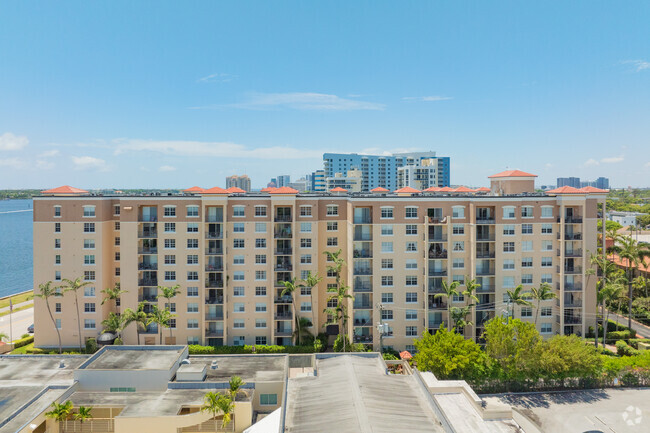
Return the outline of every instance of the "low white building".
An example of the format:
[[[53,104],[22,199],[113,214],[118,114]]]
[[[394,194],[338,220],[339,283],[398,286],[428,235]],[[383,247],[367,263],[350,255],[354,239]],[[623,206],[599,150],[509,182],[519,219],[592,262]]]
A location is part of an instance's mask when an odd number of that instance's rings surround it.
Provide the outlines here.
[[[637,226],[637,217],[645,214],[642,213],[635,212],[612,211],[607,213],[607,220],[614,221],[620,224],[624,227],[632,225],[633,226]]]

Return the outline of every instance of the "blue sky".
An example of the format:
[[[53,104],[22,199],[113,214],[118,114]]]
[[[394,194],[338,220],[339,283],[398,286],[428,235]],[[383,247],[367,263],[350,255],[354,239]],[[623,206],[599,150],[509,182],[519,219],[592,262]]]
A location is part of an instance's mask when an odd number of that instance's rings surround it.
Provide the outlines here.
[[[0,188],[39,188],[67,184],[89,188],[223,186],[226,175],[248,173],[255,187],[265,186],[270,177],[280,174],[298,176],[322,167],[322,152],[388,152],[410,150],[433,150],[452,159],[452,184],[487,185],[486,176],[513,167],[539,174],[539,184],[554,184],[556,176],[610,177],[613,186],[650,186],[650,2],[402,1],[280,1],[266,2],[167,1],[39,2],[1,2],[0,12]]]

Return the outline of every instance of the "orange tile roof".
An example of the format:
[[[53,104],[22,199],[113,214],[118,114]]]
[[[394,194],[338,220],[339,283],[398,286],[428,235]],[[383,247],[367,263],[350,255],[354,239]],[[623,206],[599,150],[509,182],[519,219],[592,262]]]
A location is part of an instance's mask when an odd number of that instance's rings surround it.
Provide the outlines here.
[[[404,360],[408,360],[412,358],[412,356],[410,352],[405,350],[405,351],[400,352],[400,358]]]
[[[372,188],[371,192],[376,192],[374,193],[383,192],[391,192],[387,189],[382,187],[378,187],[373,189]]]
[[[430,187],[422,191],[425,192],[438,192],[442,189],[439,187],[438,187],[432,186],[434,187]]]
[[[489,178],[493,178],[514,177],[537,177],[537,175],[532,174],[518,170],[507,170],[488,177]]]
[[[477,189],[476,188],[476,192],[490,192],[491,190],[490,188],[486,187],[481,187]]]
[[[46,194],[81,194],[88,193],[88,191],[70,186],[69,185],[65,185],[63,186],[43,191],[41,191],[41,193]]]
[[[224,189],[216,186],[205,190],[201,192],[204,194],[229,194],[227,193],[229,192]]]
[[[600,189],[592,186],[588,186],[580,189],[581,191],[589,193],[606,193],[610,190]]]
[[[275,189],[277,188],[274,187],[266,187],[262,189],[261,188],[261,192],[270,192],[274,190]]]
[[[268,192],[271,194],[297,194],[300,192],[299,191],[293,188],[284,186],[285,187],[276,188],[271,191]]]
[[[583,194],[586,192],[570,186],[562,186],[564,187],[557,188],[552,190],[546,191],[547,194]]]
[[[231,187],[226,189],[226,191],[230,193],[246,193],[246,191],[240,188],[236,187]]]
[[[336,187],[332,189],[331,188],[330,192],[347,192],[347,190],[341,187]]]
[[[456,192],[464,192],[462,193],[471,192],[476,192],[476,190],[464,186],[460,186],[453,191]]]
[[[608,259],[614,263],[619,266],[625,267],[629,267],[627,259],[622,259],[616,254],[612,254],[608,256]],[[636,268],[641,271],[646,272],[650,272],[650,257],[644,257],[644,263],[639,264]]]
[[[450,187],[446,186],[441,188],[438,190],[441,192],[451,192],[454,190]]]
[[[204,189],[198,186],[193,186],[193,187],[183,190],[183,192],[203,192],[204,190]]]
[[[396,193],[420,193],[421,191],[414,188],[410,187],[407,186],[394,191]]]

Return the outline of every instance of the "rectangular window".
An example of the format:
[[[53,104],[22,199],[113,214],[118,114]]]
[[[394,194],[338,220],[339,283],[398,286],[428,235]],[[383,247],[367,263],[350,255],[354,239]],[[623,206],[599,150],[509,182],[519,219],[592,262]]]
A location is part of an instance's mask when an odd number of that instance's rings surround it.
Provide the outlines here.
[[[338,205],[327,205],[326,210],[326,215],[329,216],[338,216]]]
[[[522,251],[533,251],[533,241],[522,241],[521,243]]]
[[[552,284],[552,274],[548,274],[546,273],[541,275],[541,283],[545,283]]]
[[[245,311],[245,304],[243,303],[234,303],[234,312],[237,313],[244,313]]]
[[[522,257],[521,267],[524,268],[529,268],[533,266],[533,258],[531,257]]]
[[[417,269],[417,260],[415,259],[406,259],[405,264],[405,268],[408,269]]]
[[[312,229],[312,224],[309,222],[301,222],[300,225],[300,229],[301,233],[311,233]]]
[[[164,277],[166,281],[175,281],[176,279],[176,272],[174,271],[165,271]]]
[[[267,224],[265,223],[255,223],[255,232],[258,233],[266,233],[267,231]]]
[[[114,224],[114,230],[119,231],[121,228],[121,223],[119,221],[115,221]]]
[[[267,337],[265,336],[256,336],[255,339],[255,344],[258,345],[266,345],[267,343]]]
[[[266,239],[264,238],[256,238],[255,243],[255,248],[266,248],[267,246]]]
[[[542,206],[541,209],[541,217],[544,218],[553,218],[553,206]]]
[[[256,255],[255,256],[255,264],[263,265],[267,263],[267,259],[265,254],[258,254]]]
[[[417,303],[417,300],[418,296],[417,292],[406,292],[406,297],[405,302],[408,303]]]
[[[54,276],[55,281],[60,281],[62,280],[61,271],[55,271],[55,278]]]
[[[553,241],[549,240],[543,240],[542,242],[541,240],[542,251],[552,251],[553,249]]]
[[[96,215],[95,210],[95,206],[91,205],[84,205],[83,208],[83,216],[86,217],[95,217]]]
[[[456,219],[460,219],[465,218],[465,207],[463,206],[453,206],[452,209],[452,218]]]
[[[391,207],[382,207],[381,210],[381,218],[384,219],[392,219],[393,217],[393,208]]]
[[[116,246],[120,246],[121,242],[121,238],[119,237],[115,237],[114,240],[114,245]]]
[[[405,279],[405,285],[408,286],[417,286],[417,276],[406,276]]]
[[[382,270],[388,270],[393,269],[393,259],[381,259],[381,264]]]
[[[95,271],[84,271],[84,280],[87,281],[95,281]]]
[[[514,236],[515,234],[515,226],[513,225],[504,225],[503,228],[503,235],[506,236]]]
[[[95,255],[84,255],[84,265],[95,265]]]
[[[61,217],[61,206],[57,205],[55,206],[54,207],[54,217]]]
[[[311,254],[302,254],[301,257],[301,264],[311,264],[312,262],[312,258]]]
[[[114,274],[115,276],[119,276],[121,275],[121,271],[120,267],[116,267],[115,270]]]
[[[234,255],[233,258],[233,264],[236,265],[244,265],[245,263],[245,256],[243,255]]]
[[[406,235],[417,235],[417,225],[413,224],[408,224],[406,225],[406,229],[405,231]]]
[[[532,218],[533,216],[533,207],[531,206],[522,206],[521,209],[521,214],[522,218]]]
[[[84,329],[95,329],[96,327],[96,323],[95,319],[84,319]]]
[[[118,205],[114,205],[114,214],[115,216],[120,215],[120,206]]]
[[[256,270],[255,273],[255,280],[258,281],[263,281],[267,279],[267,276],[266,271],[260,270]]]
[[[515,217],[515,207],[511,206],[504,206],[503,209],[503,219],[514,219]]]
[[[522,234],[533,234],[533,225],[531,224],[522,224],[521,226]]]
[[[199,280],[199,276],[197,271],[187,271],[187,281],[197,281]]]
[[[245,275],[244,271],[234,271],[233,274],[233,280],[236,281],[244,281],[245,277],[243,276]]]
[[[244,329],[245,327],[245,320],[243,319],[234,319],[233,324],[233,328],[238,329]]]
[[[532,274],[522,274],[521,279],[521,283],[524,284],[533,284],[533,278]]]
[[[233,223],[233,232],[236,233],[244,233],[245,231],[245,224],[243,223]]]
[[[405,251],[408,252],[417,252],[417,242],[407,242],[406,245]]]
[[[417,336],[417,326],[406,326],[406,336],[414,337]]]
[[[393,303],[393,293],[391,292],[383,292],[381,295],[381,302],[384,303]]]
[[[455,241],[453,244],[453,251],[456,252],[463,252],[465,251],[464,246],[464,241]]]
[[[381,319],[384,320],[393,320],[393,310],[388,310],[384,309],[382,310],[381,311]]]
[[[57,313],[61,313],[62,311],[62,307],[61,303],[55,303],[55,312]]]
[[[337,231],[338,229],[338,222],[327,222],[327,231]]]
[[[503,262],[503,270],[514,270],[515,268],[515,263],[514,259],[504,259]]]
[[[94,233],[95,231],[95,223],[84,223],[84,233]]]
[[[267,292],[266,287],[264,286],[256,286],[255,289],[255,296],[266,296]]]
[[[164,239],[164,248],[167,249],[175,249],[175,243],[176,245],[175,239]]]
[[[393,225],[382,225],[381,228],[381,235],[384,236],[392,236],[393,234]]]
[[[515,243],[513,242],[504,242],[503,245],[503,252],[515,252]]]
[[[237,238],[233,239],[233,248],[237,249],[241,249],[245,248],[245,240],[240,238]]]
[[[199,291],[198,287],[187,287],[187,297],[198,297],[199,295]]]
[[[263,205],[256,205],[255,208],[255,217],[266,217],[267,215],[267,207]]]
[[[165,308],[168,308],[171,313],[176,313],[176,303],[165,303]]]
[[[540,333],[543,334],[551,334],[552,332],[552,324],[550,323],[542,323]]]
[[[277,394],[260,394],[260,405],[277,405]]]
[[[194,205],[190,205],[188,206],[187,207],[187,217],[198,217],[199,215],[199,206]]]
[[[174,206],[173,206],[168,205],[164,206],[164,217],[176,217],[176,207]]]
[[[187,322],[187,328],[190,329],[198,329],[199,326],[198,319],[188,319]]]
[[[552,307],[541,307],[540,314],[541,317],[551,317],[552,315]]]
[[[95,313],[96,311],[96,307],[95,303],[84,303],[84,313]]]
[[[190,233],[198,233],[199,229],[198,227],[198,223],[187,223],[187,232]]]
[[[530,307],[522,307],[521,312],[521,317],[532,317],[532,308]]]
[[[464,225],[462,224],[453,224],[452,229],[452,234],[455,235],[464,235]]]
[[[233,206],[233,216],[236,217],[244,217],[245,215],[245,206]]]
[[[389,286],[393,286],[393,277],[391,276],[382,276],[381,279],[381,285],[385,287]]]
[[[542,257],[541,260],[541,266],[544,267],[552,267],[553,265],[553,261],[552,257]]]
[[[63,328],[62,327],[62,323],[61,319],[56,318],[58,319],[55,320],[56,324],[56,328],[59,329]]]
[[[266,319],[256,319],[255,322],[255,328],[266,328],[267,326]]]
[[[85,286],[84,289],[84,297],[94,297],[95,295],[95,287],[89,286]]]
[[[175,265],[176,263],[176,259],[175,255],[165,255],[164,257],[164,261],[165,265]]]
[[[338,246],[338,238],[336,237],[328,237],[327,240],[327,246]]]
[[[60,233],[61,231],[61,223],[57,223],[59,222],[55,223],[55,227],[54,232],[56,233]],[[84,227],[85,229],[85,225],[84,223]]]
[[[300,273],[300,279],[304,281],[305,280],[307,279],[310,272],[309,270],[301,270]]]
[[[121,257],[121,255],[119,251],[117,251],[116,253],[115,251],[115,255],[114,257],[115,261],[120,261]]]
[[[452,261],[452,268],[455,269],[464,269],[464,259],[462,258],[454,258]]]
[[[513,276],[504,276],[503,279],[503,288],[514,288],[515,286],[515,277]]]
[[[408,219],[416,219],[418,216],[418,208],[416,207],[406,207],[405,210],[405,218]]]
[[[190,265],[197,265],[199,262],[199,256],[197,255],[187,255],[187,264]]]
[[[59,254],[55,255],[55,265],[60,265],[61,263],[61,255],[57,255]]]
[[[543,234],[552,234],[553,232],[553,226],[552,224],[544,223],[543,225],[542,223],[541,232]]]
[[[300,247],[303,248],[311,248],[312,244],[311,239],[309,238],[301,238],[300,241]]]
[[[312,207],[310,206],[300,206],[300,216],[303,217],[308,217],[312,216]]]
[[[234,336],[233,339],[233,345],[236,346],[244,346],[245,344],[245,337],[243,336]]]
[[[267,310],[266,304],[264,303],[256,303],[256,309],[255,311],[259,313],[262,312],[266,312]]]
[[[198,313],[199,310],[198,303],[188,303],[187,306],[187,313]]]
[[[300,311],[303,312],[311,312],[312,310],[311,302],[301,302]]]
[[[187,239],[187,249],[198,249],[199,245],[199,240],[197,239]]]
[[[381,252],[384,253],[393,253],[393,242],[382,242],[381,245]]]
[[[54,242],[54,248],[56,249],[60,249],[61,247],[61,239],[55,239]],[[93,249],[94,247],[94,241],[93,243]]]

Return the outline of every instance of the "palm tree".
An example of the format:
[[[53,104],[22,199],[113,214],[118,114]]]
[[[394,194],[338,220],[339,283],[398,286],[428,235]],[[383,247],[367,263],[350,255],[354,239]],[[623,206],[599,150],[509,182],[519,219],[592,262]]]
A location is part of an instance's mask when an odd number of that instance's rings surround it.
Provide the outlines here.
[[[79,277],[74,280],[67,279],[63,279],[63,282],[67,285],[63,287],[64,293],[69,292],[74,292],[77,317],[79,344],[80,351],[83,351],[82,338],[79,307],[78,304],[78,290],[83,287],[93,283],[89,281],[84,281],[82,277]]]
[[[336,286],[326,289],[330,294],[327,299],[329,301],[336,300],[336,305],[335,309],[329,308],[323,310],[334,317],[332,323],[339,325],[339,335],[343,341],[343,350],[346,351],[346,339],[347,321],[349,317],[347,313],[348,309],[347,304],[349,299],[354,299],[354,297],[348,293],[349,287],[345,284],[341,278],[341,273],[345,262],[341,255],[342,250],[340,249],[335,252],[327,251],[322,252],[327,256],[328,263],[327,270],[335,274]]]
[[[540,303],[543,301],[550,300],[556,298],[557,296],[552,290],[551,285],[545,282],[538,287],[540,288],[533,287],[530,292],[530,298],[536,301],[537,305],[536,310],[535,320],[534,322],[536,327],[539,315],[540,307]]]
[[[159,341],[162,346],[162,327],[170,327],[170,319],[176,316],[167,309],[161,309],[154,305],[151,314],[150,312],[151,323],[155,323],[158,325],[159,335]]]
[[[531,297],[530,292],[522,292],[523,286],[520,284],[513,289],[515,290],[506,290],[509,300],[508,304],[512,305],[512,309],[509,316],[514,318],[514,305],[527,306],[532,306],[532,303],[526,299]]]
[[[182,292],[179,289],[181,285],[176,285],[171,287],[163,286],[157,286],[161,293],[157,297],[158,299],[163,298],[167,300],[165,308],[169,313],[171,319],[171,299]],[[170,342],[171,342],[173,335],[171,326],[169,327],[170,337]]]
[[[215,421],[215,430],[217,430],[217,419],[218,414],[223,412],[222,427],[225,429],[232,419],[232,414],[234,410],[234,404],[230,397],[219,393],[209,392],[204,395],[204,403],[200,410],[203,412],[207,412],[211,413]]]
[[[280,295],[282,297],[289,295],[291,299],[291,304],[294,315],[294,318],[297,323],[299,319],[298,316],[298,312],[296,308],[294,298],[294,294],[300,286],[296,284],[297,278],[293,278],[292,280],[288,281],[281,281],[284,286]],[[299,345],[299,337],[297,342]]]
[[[5,333],[0,332],[0,341],[3,341],[9,338],[9,336]]]
[[[143,308],[140,308],[136,311],[130,308],[126,308],[120,315],[122,322],[122,332],[132,323],[136,323],[136,330],[138,341],[138,346],[140,343],[140,329],[142,324],[146,328],[149,324],[148,320],[149,318],[147,314],[143,310]],[[143,304],[140,305],[143,307]]]
[[[599,299],[602,299],[603,306],[604,308],[605,303],[610,303],[620,298],[623,291],[624,285],[620,283],[606,281],[598,296]],[[606,316],[603,325],[603,347],[606,343],[607,330],[609,321],[609,309],[606,309]],[[624,277],[619,277],[622,279]]]
[[[78,412],[73,415],[74,420],[81,422],[80,423],[81,425],[85,421],[92,419],[93,417],[91,413],[92,409],[92,407],[79,406],[78,408]]]
[[[241,377],[235,375],[230,378],[229,382],[230,394],[232,401],[235,401],[238,393],[241,388],[246,384],[242,379]]]
[[[471,312],[471,306],[465,306],[463,307],[452,307],[450,311],[451,316],[456,332],[458,332],[466,326],[470,326],[474,323],[466,320],[467,315]]]
[[[106,288],[100,292],[105,295],[101,303],[103,305],[107,301],[113,301],[114,303],[115,311],[117,311],[117,303],[120,298],[122,294],[127,293],[127,291],[120,288],[120,284],[121,283],[117,282],[114,287]]]
[[[469,276],[466,276],[465,281],[465,285],[466,289],[461,293],[466,297],[468,302],[473,301],[478,304],[479,300],[476,294],[477,290],[481,287],[481,284],[477,283],[475,279],[470,279]],[[468,305],[470,308],[471,317],[475,319],[475,315],[473,311],[476,305],[476,304],[469,303]],[[474,339],[476,335],[476,330],[474,327]]]
[[[459,296],[458,286],[460,285],[460,281],[454,281],[450,284],[446,281],[442,281],[442,288],[443,292],[435,294],[433,298],[445,298],[447,301],[448,325],[448,329],[452,329],[451,320],[451,302],[454,296]]]
[[[640,275],[634,279],[632,284],[634,288],[635,289],[644,291],[643,296],[643,297],[647,297],[647,291],[648,279]]]
[[[308,318],[304,317],[299,317],[301,318],[296,318],[296,328],[294,332],[296,339],[296,345],[300,345],[301,340],[301,336],[305,334],[311,335],[306,328],[312,326],[312,322]]]
[[[58,424],[59,431],[63,430],[62,429],[62,423],[67,420],[70,416],[73,408],[73,403],[69,400],[62,404],[55,402],[51,404],[52,410],[44,414],[48,418],[54,419]]]
[[[54,297],[58,297],[62,296],[59,289],[51,287],[52,281],[47,281],[49,282],[39,284],[40,293],[35,294],[35,296],[45,300],[46,306],[50,317],[57,333],[59,345],[59,353],[62,354],[62,345],[60,331],[55,320],[53,315],[51,309],[49,302],[49,298]]]
[[[312,324],[316,322],[315,311],[313,300],[313,291],[314,289],[322,279],[317,273],[313,274],[309,270],[307,277],[303,282],[305,283],[305,287],[309,287],[310,291],[310,300],[312,308]]]
[[[120,338],[120,334],[123,328],[124,321],[123,316],[118,315],[110,311],[108,317],[101,322],[103,329],[102,333],[111,333],[116,335],[116,338]]]
[[[133,314],[133,320],[136,324],[137,330],[137,337],[138,345],[140,345],[140,336],[141,330],[146,330],[150,324],[154,323],[152,316],[144,311],[145,303],[140,303],[137,310]]]

